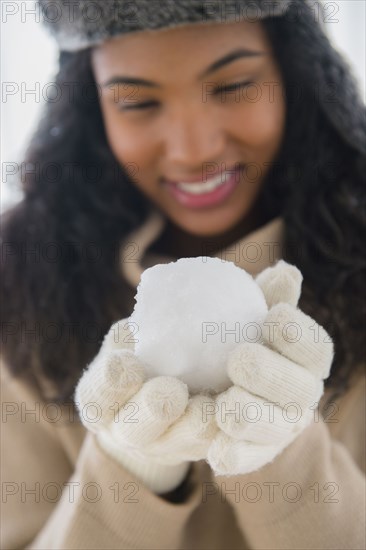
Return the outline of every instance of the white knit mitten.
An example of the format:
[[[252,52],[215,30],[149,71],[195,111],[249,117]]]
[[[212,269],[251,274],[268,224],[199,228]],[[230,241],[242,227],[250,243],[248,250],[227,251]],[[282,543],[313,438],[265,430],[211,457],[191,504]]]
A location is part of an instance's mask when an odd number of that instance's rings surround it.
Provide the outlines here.
[[[134,353],[134,345],[133,336],[127,319],[123,319],[113,325],[105,338],[99,353],[83,374],[77,386],[74,397],[82,422],[87,429],[95,434],[99,444],[107,453],[137,477],[155,493],[165,493],[177,487],[186,476],[190,462],[206,458],[208,447],[219,430],[213,418],[208,421],[202,417],[202,407],[214,402],[209,395],[200,395],[189,397],[187,385],[175,377],[161,376],[147,380],[144,367]]]
[[[281,260],[274,266],[263,271],[256,279],[265,296],[269,311],[262,327],[262,341],[254,343],[249,342],[241,344],[230,353],[227,364],[227,372],[234,385],[216,397],[215,415],[220,431],[208,449],[208,461],[216,475],[233,475],[249,473],[258,469],[270,462],[310,424],[314,411],[324,389],[324,380],[329,376],[333,355],[333,344],[328,334],[311,318],[297,308],[301,290],[302,276],[297,268]]]

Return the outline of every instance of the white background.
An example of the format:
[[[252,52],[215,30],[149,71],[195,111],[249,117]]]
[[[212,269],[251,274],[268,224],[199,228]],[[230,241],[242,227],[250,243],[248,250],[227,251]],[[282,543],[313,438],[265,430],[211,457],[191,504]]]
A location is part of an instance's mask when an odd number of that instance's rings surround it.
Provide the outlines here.
[[[42,92],[47,82],[53,82],[57,69],[57,49],[55,43],[37,20],[34,4],[34,0],[16,1],[1,0],[1,81],[2,91],[1,104],[1,151],[2,179],[1,210],[6,209],[21,197],[15,182],[4,172],[10,162],[21,162],[24,149],[37,121],[43,100]],[[324,1],[327,18],[325,29],[336,47],[343,53],[351,65],[358,80],[363,97],[365,98],[366,78],[365,44],[366,0],[340,0],[330,2]],[[9,95],[9,86],[14,86],[13,95]],[[36,90],[34,95],[29,94],[30,90]],[[39,93],[35,86],[39,86]]]

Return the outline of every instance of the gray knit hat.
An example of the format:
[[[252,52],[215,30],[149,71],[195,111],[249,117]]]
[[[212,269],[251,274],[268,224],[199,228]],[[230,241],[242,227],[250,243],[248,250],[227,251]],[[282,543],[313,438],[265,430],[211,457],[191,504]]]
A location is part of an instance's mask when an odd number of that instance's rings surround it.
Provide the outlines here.
[[[157,29],[180,26],[193,23],[230,22],[245,20],[253,21],[271,17],[284,16],[293,0],[111,0],[38,0],[37,5],[41,8],[42,22],[54,37],[61,51],[76,51],[99,44],[105,40],[121,34],[149,29]]]

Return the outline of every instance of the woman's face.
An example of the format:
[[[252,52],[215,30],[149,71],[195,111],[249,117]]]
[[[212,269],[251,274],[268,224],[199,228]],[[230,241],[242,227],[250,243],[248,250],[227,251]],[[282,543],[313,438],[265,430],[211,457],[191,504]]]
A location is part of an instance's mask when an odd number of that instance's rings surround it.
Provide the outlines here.
[[[101,92],[100,101],[108,140],[116,158],[129,172],[136,186],[175,224],[186,232],[200,236],[220,235],[228,231],[246,217],[253,206],[265,177],[280,148],[285,125],[285,102],[280,72],[271,50],[271,45],[260,23],[239,22],[239,23],[189,25],[178,28],[133,33],[106,41],[92,51],[92,67]]]

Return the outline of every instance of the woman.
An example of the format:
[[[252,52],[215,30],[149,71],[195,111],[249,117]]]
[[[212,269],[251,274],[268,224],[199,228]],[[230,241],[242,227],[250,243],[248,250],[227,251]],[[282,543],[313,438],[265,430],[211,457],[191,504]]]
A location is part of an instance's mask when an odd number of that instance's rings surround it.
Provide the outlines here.
[[[91,13],[81,1],[71,15],[69,3],[59,0],[56,13],[47,16],[47,2],[40,3],[61,49],[60,68],[56,81],[61,95],[48,106],[28,149],[23,180],[25,199],[2,217],[6,257],[3,265],[4,319],[3,355],[4,431],[7,443],[4,459],[4,548],[364,548],[364,488],[363,419],[364,395],[362,328],[363,234],[364,110],[347,67],[330,45],[319,24],[320,14],[303,1],[271,2],[91,2]],[[268,319],[275,328],[283,319],[301,326],[306,336],[291,346],[276,335],[252,357],[242,351],[228,367],[233,387],[210,402],[230,407],[248,391],[255,403],[272,402],[278,414],[284,403],[303,399],[307,412],[296,425],[258,423],[247,438],[239,438],[235,428],[216,414],[194,431],[191,420],[203,401],[189,400],[183,384],[170,377],[164,386],[145,383],[143,370],[123,338],[139,278],[146,266],[182,257],[208,253],[234,262],[256,276],[270,307]],[[120,431],[111,429],[114,412],[134,402],[139,412],[159,395],[169,414],[119,425]],[[82,412],[89,402],[96,403],[108,417],[106,422]],[[129,374],[125,381],[116,378],[115,364]]]

